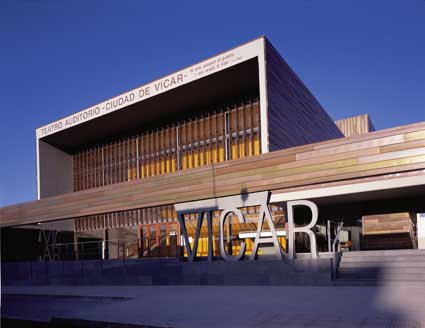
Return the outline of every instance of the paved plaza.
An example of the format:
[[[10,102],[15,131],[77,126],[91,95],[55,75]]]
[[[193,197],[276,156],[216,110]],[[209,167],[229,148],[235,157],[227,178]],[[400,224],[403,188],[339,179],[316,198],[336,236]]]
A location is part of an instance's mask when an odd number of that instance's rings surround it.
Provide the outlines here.
[[[331,287],[251,286],[95,286],[91,287],[73,286],[2,287],[2,314],[8,317],[46,321],[56,318],[79,319],[95,321],[145,325],[160,327],[357,327],[425,327],[425,286],[412,286],[395,285],[391,286],[335,286]]]

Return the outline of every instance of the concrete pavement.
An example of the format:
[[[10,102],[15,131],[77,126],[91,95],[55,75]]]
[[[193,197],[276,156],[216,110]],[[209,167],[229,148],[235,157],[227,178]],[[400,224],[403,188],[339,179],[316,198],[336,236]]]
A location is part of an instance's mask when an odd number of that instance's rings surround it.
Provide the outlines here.
[[[425,286],[412,287],[395,285],[393,286],[361,286],[357,287],[339,286],[323,287],[303,286],[111,286],[7,286],[2,288],[2,315],[35,320],[48,321],[51,317],[84,319],[86,320],[149,325],[161,327],[352,327],[425,327]]]

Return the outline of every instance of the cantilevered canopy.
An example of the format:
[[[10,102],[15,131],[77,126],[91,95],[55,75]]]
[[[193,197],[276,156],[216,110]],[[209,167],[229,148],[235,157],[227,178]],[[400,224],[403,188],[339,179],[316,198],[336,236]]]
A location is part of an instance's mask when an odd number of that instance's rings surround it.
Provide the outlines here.
[[[226,69],[147,99],[89,121],[70,127],[40,139],[66,152],[70,153],[84,147],[142,131],[150,130],[168,123],[182,121],[190,117],[195,116],[235,101],[244,100],[239,97],[259,97],[258,56]]]

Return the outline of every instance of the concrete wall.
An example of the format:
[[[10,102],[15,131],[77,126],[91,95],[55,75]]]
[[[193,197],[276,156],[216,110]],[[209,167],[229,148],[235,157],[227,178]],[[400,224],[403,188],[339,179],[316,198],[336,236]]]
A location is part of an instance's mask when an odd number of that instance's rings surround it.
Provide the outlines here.
[[[72,155],[66,153],[41,140],[38,140],[38,175],[37,179],[38,183],[38,199],[65,193],[73,192],[73,160]]]
[[[46,262],[28,262],[2,263],[2,285],[9,285],[97,285],[193,285],[332,285],[331,271],[331,259],[325,258],[317,260],[308,259],[298,259],[292,262],[278,261],[243,261],[231,263],[222,261],[208,262],[182,262],[177,259],[115,260],[109,260]]]

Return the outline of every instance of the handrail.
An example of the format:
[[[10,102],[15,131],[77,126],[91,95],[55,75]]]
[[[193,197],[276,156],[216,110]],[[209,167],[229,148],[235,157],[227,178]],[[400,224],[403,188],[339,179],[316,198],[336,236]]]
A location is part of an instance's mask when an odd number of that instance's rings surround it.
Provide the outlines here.
[[[68,245],[85,244],[95,243],[110,242],[123,241],[130,242],[132,241],[137,242],[141,240],[140,238],[136,238],[138,239],[133,239],[129,240],[125,239],[110,239],[106,240],[88,241],[83,242],[67,243],[57,243],[51,244],[49,245],[56,246]]]
[[[166,244],[166,237],[160,235],[158,240],[156,235],[155,238],[146,237],[144,238],[134,238],[128,239],[122,238],[118,238],[103,240],[102,239],[96,240],[74,242],[56,243],[53,242],[46,245],[53,253],[58,255],[58,259],[73,260],[77,260],[86,258],[103,260],[112,258],[124,260],[128,258],[134,258],[158,256],[157,253],[165,252],[165,257],[180,257],[182,252],[180,242]]]
[[[342,229],[344,223],[342,222],[341,221],[338,225],[338,226],[335,238],[332,245],[332,252],[334,253],[336,252],[336,248],[337,242],[339,245],[340,237],[340,233]]]
[[[341,256],[340,252],[338,251],[337,253],[336,248],[338,244],[339,246],[340,238],[340,233],[342,229],[343,225],[343,221],[338,224],[336,235],[332,245],[332,278],[335,280],[337,277],[337,273]]]

